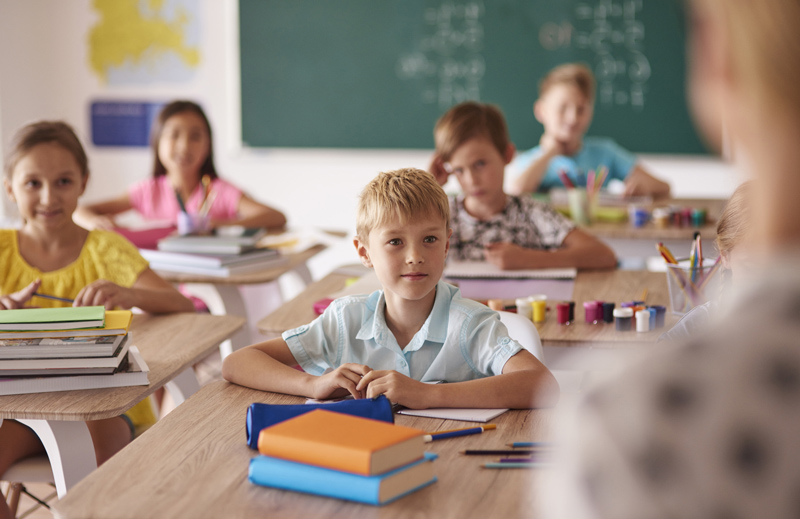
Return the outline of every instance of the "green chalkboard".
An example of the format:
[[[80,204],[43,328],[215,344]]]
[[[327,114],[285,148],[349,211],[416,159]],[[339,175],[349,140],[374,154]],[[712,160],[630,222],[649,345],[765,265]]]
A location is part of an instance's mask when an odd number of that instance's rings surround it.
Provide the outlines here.
[[[432,129],[437,118],[452,105],[471,98],[500,105],[508,120],[511,137],[521,150],[537,145],[542,129],[531,114],[539,80],[551,68],[567,61],[581,61],[593,68],[598,80],[598,96],[590,135],[611,136],[630,151],[656,153],[704,153],[703,147],[693,127],[686,108],[684,29],[678,0],[266,0],[239,0],[241,65],[242,135],[245,146],[257,147],[433,148]]]

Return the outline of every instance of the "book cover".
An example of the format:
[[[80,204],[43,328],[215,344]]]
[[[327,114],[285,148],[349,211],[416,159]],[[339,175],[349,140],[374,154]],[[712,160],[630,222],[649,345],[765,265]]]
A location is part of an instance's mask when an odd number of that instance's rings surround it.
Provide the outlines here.
[[[511,270],[503,270],[496,266],[487,262],[472,262],[448,261],[443,274],[444,278],[456,279],[461,278],[513,279],[574,279],[577,274],[577,269],[570,268],[533,269]]]
[[[81,337],[88,337],[110,335],[123,335],[128,332],[132,319],[132,312],[129,310],[109,310],[105,312],[105,319],[104,326],[100,328],[72,329],[65,329],[42,331],[0,331],[0,339],[31,338]]]
[[[126,356],[128,349],[128,336],[126,335],[112,356],[95,358],[55,358],[33,359],[20,359],[0,360],[0,377],[21,376],[88,374],[109,374],[115,371]]]
[[[220,267],[264,262],[272,260],[280,256],[279,252],[273,249],[258,249],[241,254],[198,254],[171,252],[160,250],[140,249],[141,255],[149,262],[161,264],[171,264],[212,268],[216,268]]]
[[[145,385],[149,384],[148,375],[149,369],[135,345],[128,349],[128,365],[125,370],[106,375],[77,375],[0,378],[0,395],[10,395],[77,390]]]
[[[124,335],[107,335],[109,336],[75,337],[14,338],[8,339],[0,336],[0,360],[13,359],[35,359],[89,357],[107,357],[113,355],[124,338]]]
[[[421,458],[424,451],[424,431],[321,409],[317,409],[264,429],[259,433],[258,446],[259,452],[265,455],[362,475],[374,475],[386,472]]]
[[[46,330],[80,328],[95,328],[104,326],[105,310],[103,306],[91,306],[89,307],[34,308],[13,309],[0,312],[0,330],[24,331],[33,330]]]
[[[314,466],[266,456],[257,456],[250,461],[249,480],[254,484],[376,505],[386,504],[426,486],[436,481],[432,461],[436,458],[436,454],[426,453],[424,458],[381,475],[373,476],[358,475]]]
[[[150,268],[156,271],[160,271],[201,275],[215,277],[228,277],[234,275],[260,271],[265,269],[277,267],[282,265],[288,263],[288,258],[279,255],[272,258],[252,263],[247,263],[240,265],[236,265],[217,267],[205,267],[150,261]]]

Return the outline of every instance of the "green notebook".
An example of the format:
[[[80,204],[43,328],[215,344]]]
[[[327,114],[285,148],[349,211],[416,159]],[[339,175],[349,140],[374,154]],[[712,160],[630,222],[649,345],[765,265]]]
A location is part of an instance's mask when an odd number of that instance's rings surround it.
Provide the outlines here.
[[[104,326],[105,310],[103,306],[85,307],[43,308],[31,308],[7,310],[0,311],[0,330],[9,331],[62,330],[67,329],[74,329],[95,328]]]

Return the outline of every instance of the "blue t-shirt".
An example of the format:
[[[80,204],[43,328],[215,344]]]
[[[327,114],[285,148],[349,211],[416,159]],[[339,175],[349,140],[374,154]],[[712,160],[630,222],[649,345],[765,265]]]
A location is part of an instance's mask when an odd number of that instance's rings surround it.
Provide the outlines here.
[[[597,170],[600,165],[606,166],[609,170],[604,186],[612,179],[625,180],[636,162],[636,157],[609,138],[599,137],[585,137],[581,149],[573,156],[556,156],[550,162],[538,190],[540,192],[546,192],[555,187],[564,187],[558,175],[560,169],[566,170],[567,174],[575,184],[585,186],[588,170]],[[540,145],[535,148],[519,153],[506,170],[507,179],[515,178],[521,174],[541,152]]]

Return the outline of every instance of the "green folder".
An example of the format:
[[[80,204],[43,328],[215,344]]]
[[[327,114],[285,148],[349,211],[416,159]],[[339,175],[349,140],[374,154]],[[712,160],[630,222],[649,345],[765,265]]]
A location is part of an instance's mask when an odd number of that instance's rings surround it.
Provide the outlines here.
[[[95,328],[104,326],[105,310],[103,306],[85,307],[41,308],[30,308],[6,310],[0,311],[0,330],[9,331],[52,330],[75,329]]]

